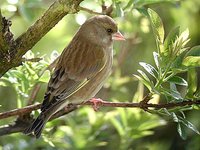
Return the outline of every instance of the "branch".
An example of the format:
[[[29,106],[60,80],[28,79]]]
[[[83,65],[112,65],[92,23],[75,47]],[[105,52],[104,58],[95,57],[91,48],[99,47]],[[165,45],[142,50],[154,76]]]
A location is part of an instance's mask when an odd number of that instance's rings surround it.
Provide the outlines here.
[[[41,87],[41,83],[36,83],[34,86],[33,90],[31,91],[30,96],[28,100],[28,105],[29,105],[33,104],[36,97]]]
[[[7,53],[6,52],[9,48],[9,44],[7,42],[5,38],[5,32],[6,32],[5,28],[9,27],[9,25],[7,25],[5,18],[4,19],[1,13],[1,9],[0,11],[0,58],[3,58],[3,53]]]
[[[43,16],[36,21],[33,25],[28,28],[28,30],[16,39],[16,43],[18,44],[17,48],[18,54],[17,52],[17,57],[20,58],[30,49],[48,32],[66,15],[69,13],[76,13],[80,10],[78,8],[79,4],[84,0],[56,0],[43,15]]]
[[[176,107],[190,106],[196,104],[196,105],[200,105],[200,100],[193,101],[189,100],[188,101],[184,101],[176,103],[169,103],[159,104],[145,103],[142,101],[138,103],[124,102],[113,102],[103,101],[101,104],[101,106],[106,107],[113,107],[136,108],[142,108],[140,109],[149,108],[153,108],[157,109],[166,108],[168,109]],[[30,105],[23,108],[16,109],[2,113],[0,113],[0,119],[2,119],[18,115],[24,115],[29,113],[40,108],[41,104],[33,104],[35,105]],[[93,105],[93,103],[89,101],[84,102],[86,103],[71,104],[70,106],[89,105]]]
[[[28,126],[29,126],[31,122],[31,121],[29,120],[33,118],[29,118],[28,122],[27,122],[25,117],[28,117],[26,116],[24,117],[20,117],[16,120],[14,125],[8,125],[0,127],[0,136],[2,136],[14,133],[23,132],[27,127]],[[61,116],[62,116],[71,112],[77,109],[79,107],[75,106],[69,106],[71,107],[67,107],[61,110],[55,114],[50,118],[50,121],[60,117]],[[39,108],[37,107],[40,107],[40,104],[36,104],[38,105],[32,105],[32,107],[28,107],[33,109],[35,110]]]
[[[5,112],[0,114],[0,119],[7,118],[13,116],[20,115],[22,116],[18,118],[14,125],[10,125],[2,127],[0,127],[0,136],[6,135],[8,134],[20,132],[24,131],[27,127],[33,121],[30,121],[30,117],[28,121],[26,120],[29,113],[40,108],[41,104],[34,104],[36,105],[31,105],[23,108],[17,109],[11,111]],[[196,104],[196,105],[200,105],[200,100],[194,101],[188,100],[190,101],[186,101],[175,103],[158,104],[144,103],[145,99],[139,103],[132,103],[116,102],[112,102],[102,101],[101,106],[110,107],[121,107],[128,108],[126,107],[133,108],[140,108],[144,110],[147,108],[151,107],[156,109],[165,108],[172,108],[177,107],[190,106]],[[89,101],[88,101],[84,103],[74,104],[69,105],[65,108],[59,111],[55,114],[52,116],[50,120],[52,120],[64,115],[65,115],[79,108],[79,105],[93,105],[93,103]],[[146,98],[149,99],[148,95]]]
[[[93,10],[83,7],[79,6],[79,10],[81,10],[87,12],[91,14],[99,15],[103,15],[103,13],[93,11]]]
[[[33,25],[29,27],[27,31],[21,35],[14,41],[15,45],[14,49],[15,51],[14,57],[13,57],[12,61],[2,63],[0,59],[0,77],[4,75],[10,68],[15,67],[21,65],[21,60],[23,55],[35,45],[39,40],[57,24],[64,16],[70,13],[74,14],[78,12],[79,10],[78,8],[79,4],[84,0],[56,0],[43,15],[43,16],[36,21]]]
[[[2,113],[0,113],[0,119],[2,119],[18,115],[24,115],[28,113],[30,113],[34,110],[36,110],[40,108],[41,106],[41,104],[33,104],[35,105],[30,105],[23,108],[16,109]]]

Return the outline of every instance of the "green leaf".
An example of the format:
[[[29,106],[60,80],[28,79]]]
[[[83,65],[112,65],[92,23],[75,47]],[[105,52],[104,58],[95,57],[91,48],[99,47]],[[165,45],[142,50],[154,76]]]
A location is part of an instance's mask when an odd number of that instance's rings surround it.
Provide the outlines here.
[[[183,64],[183,60],[187,52],[185,51],[183,52],[177,56],[175,60],[173,62],[172,66],[171,66],[173,70],[181,70],[179,71],[184,70],[186,69],[186,66],[181,65]]]
[[[46,84],[49,80],[50,76],[50,71],[48,70],[47,69],[39,79],[40,82],[45,82]]]
[[[150,92],[152,89],[151,84],[152,83],[145,80],[145,79],[137,75],[133,74],[136,78],[144,84],[149,90]]]
[[[113,125],[116,129],[120,135],[120,136],[124,136],[125,132],[124,128],[123,128],[121,123],[120,122],[120,121],[113,117],[111,118],[110,119],[110,120]]]
[[[168,78],[168,82],[171,82],[179,85],[188,86],[187,80],[186,82],[183,78],[182,78],[178,76],[175,76],[171,77],[169,80]]]
[[[9,78],[2,77],[0,80],[0,86],[12,86],[14,85],[10,82]]]
[[[192,130],[196,133],[200,135],[200,132],[198,130],[192,123],[181,117],[179,117],[179,121],[185,125],[187,127]]]
[[[19,5],[19,8],[18,6],[20,14],[28,21],[32,21],[34,19],[35,15],[33,11],[31,11],[33,10],[29,8],[25,5]]]
[[[165,108],[163,108],[159,111],[162,112],[163,111],[166,115],[170,116],[172,114]]]
[[[150,83],[151,82],[147,75],[142,71],[141,70],[137,70],[143,78],[144,79],[148,82]]]
[[[179,122],[179,120],[175,113],[173,112],[172,111],[171,115],[173,119],[174,122]]]
[[[188,66],[199,67],[200,65],[200,45],[196,46],[190,49],[190,50],[185,56],[184,60],[183,61],[183,65]]]
[[[187,98],[193,98],[195,91],[196,93],[197,87],[198,81],[197,83],[198,79],[197,81],[197,73],[195,69],[196,68],[190,68],[187,73],[188,88],[187,95],[186,93]]]
[[[164,39],[164,29],[162,21],[158,14],[156,12],[149,8],[148,11],[152,25],[154,32],[154,33],[161,43],[163,43]]]
[[[197,46],[193,47],[188,51],[189,52],[185,55],[188,56],[200,56],[200,45]]]
[[[152,66],[149,64],[143,62],[139,62],[140,65],[150,74],[155,78],[157,79],[158,73],[156,69]]]
[[[177,101],[178,101],[178,102],[183,100],[183,98],[180,93],[177,89],[175,84],[174,83],[170,83],[170,92],[173,98]]]
[[[164,42],[164,50],[162,55],[170,59],[171,53],[172,55],[173,46],[172,46],[175,41],[179,36],[180,32],[180,27],[176,27],[176,28],[170,31],[166,38]]]
[[[157,52],[153,52],[154,60],[157,67],[158,68],[160,68],[159,60],[159,56]]]
[[[134,3],[135,7],[141,7],[147,5],[160,3],[167,2],[175,4],[178,0],[135,0]]]
[[[168,49],[169,45],[172,45],[177,38],[178,36],[179,38],[180,32],[180,26],[179,26],[175,28],[170,31],[166,38],[164,42],[164,45],[165,49]]]
[[[120,5],[119,1],[118,3],[115,3],[116,9],[116,16],[119,17],[123,17],[124,16],[124,12]]]
[[[180,34],[179,39],[181,39],[183,41],[182,45],[185,46],[189,40],[188,41],[189,35],[189,29],[188,28]]]
[[[186,135],[185,130],[182,124],[183,123],[178,123],[177,126],[177,130],[180,136],[183,140],[186,140]]]
[[[156,40],[157,46],[159,50],[159,54],[162,54],[164,49],[163,45],[164,39],[164,29],[162,21],[158,14],[154,11],[149,8],[148,11],[148,13],[150,17],[152,27]]]
[[[176,102],[179,102],[183,100],[183,99],[180,94],[171,83],[170,85],[170,89],[162,88],[159,89],[159,92],[167,97],[172,98],[169,100],[176,100]]]
[[[178,38],[177,38],[173,44],[173,49],[171,50],[173,50],[172,54],[172,58],[175,57],[176,57],[182,53],[183,52],[187,50],[187,48],[185,48],[185,46],[189,41],[190,40],[189,37],[189,31],[187,28],[186,30],[182,32]]]
[[[189,66],[192,67],[200,67],[200,56],[186,56],[188,57],[184,58],[183,63],[183,65],[189,67]]]
[[[133,0],[129,0],[129,1],[125,7],[124,6],[123,10],[127,9],[133,5]]]

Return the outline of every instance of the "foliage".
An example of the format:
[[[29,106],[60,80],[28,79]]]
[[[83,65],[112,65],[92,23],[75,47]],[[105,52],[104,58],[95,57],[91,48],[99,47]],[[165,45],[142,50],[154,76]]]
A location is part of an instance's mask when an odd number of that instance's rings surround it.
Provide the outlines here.
[[[200,46],[196,46],[192,48],[187,48],[185,47],[189,40],[189,31],[187,28],[184,32],[180,33],[179,27],[174,29],[167,35],[164,40],[164,28],[161,19],[155,11],[148,9],[148,12],[156,42],[158,52],[153,52],[154,60],[157,67],[153,67],[153,66],[144,62],[140,62],[140,64],[146,71],[150,75],[156,80],[152,81],[144,71],[138,70],[141,76],[135,75],[148,89],[152,94],[156,94],[163,95],[166,99],[167,102],[178,102],[190,99],[195,100],[200,99],[199,93],[191,93],[191,91],[196,92],[197,83],[193,80],[187,81],[183,78],[178,75],[183,72],[187,72],[188,76],[193,76],[194,79],[198,76],[192,72],[196,67],[200,67],[199,60],[200,62]],[[184,140],[186,137],[185,132],[182,126],[184,125],[192,130],[198,134],[200,134],[199,132],[193,124],[186,120],[184,113],[184,111],[190,109],[194,109],[193,107],[189,106],[182,108],[184,107],[177,108],[171,112],[165,109],[157,111],[155,112],[162,115],[166,115],[172,118],[174,122],[177,122],[177,128],[180,135]],[[186,87],[186,92],[182,94],[177,90],[177,85]],[[194,86],[188,86],[188,82],[192,82]]]
[[[174,17],[179,14],[183,14],[189,10],[189,6],[193,5],[194,10],[199,10],[199,1],[182,2],[178,0],[122,0],[94,1],[88,0],[80,4],[83,6],[99,12],[102,2],[107,6],[113,4],[113,15],[119,24],[120,31],[124,32],[127,39],[126,43],[115,44],[115,50],[114,69],[113,73],[98,96],[105,100],[118,101],[138,101],[142,99],[144,94],[148,93],[141,83],[143,83],[148,90],[154,97],[150,102],[154,103],[162,102],[167,103],[176,102],[180,102],[184,100],[199,100],[200,96],[197,67],[199,66],[199,46],[190,48],[185,45],[189,42],[189,32],[191,29],[181,32],[180,27],[191,26],[183,22]],[[48,123],[40,140],[36,140],[20,133],[13,134],[6,136],[0,138],[0,149],[108,149],[168,149],[172,148],[177,149],[190,148],[199,149],[199,135],[192,133],[187,128],[191,129],[198,134],[199,124],[198,118],[199,112],[199,106],[191,107],[179,107],[172,109],[149,110],[151,114],[138,109],[124,108],[101,108],[99,112],[95,113],[90,107],[83,107],[72,113],[55,120]],[[30,51],[26,54],[26,58],[22,66],[13,69],[6,73],[6,75],[0,79],[0,91],[1,105],[0,110],[5,111],[13,108],[19,108],[27,105],[32,91],[37,84],[41,84],[42,87],[36,98],[37,101],[42,101],[44,93],[49,76],[49,71],[45,71],[46,67],[53,61],[55,52],[53,50],[61,51],[69,41],[79,26],[79,18],[83,19],[91,15],[81,11],[75,16],[69,15],[65,18],[51,31]],[[51,2],[47,1],[32,0],[26,1],[19,0],[12,4],[11,0],[0,2],[2,13],[7,17],[11,17],[13,23],[12,30],[17,37],[39,17]],[[9,103],[13,104],[17,101],[17,106],[7,107],[3,103],[8,103],[7,94],[3,92],[7,90],[12,97]],[[192,24],[194,28],[199,26],[194,14],[182,20],[184,21],[194,19],[197,23]],[[173,138],[177,132],[173,132],[173,128],[177,128],[178,133],[186,142]],[[138,70],[139,75],[135,75],[140,82],[130,75],[138,69],[139,65],[146,71]],[[13,118],[9,120],[1,120],[1,125],[5,125],[13,122]],[[193,31],[195,32],[190,32],[190,37],[192,44],[197,45],[200,43],[193,43],[193,36],[198,30]],[[38,62],[27,61],[37,57],[46,57]],[[167,25],[171,24],[169,28],[180,25],[168,33]],[[9,11],[10,4],[15,7],[16,11]],[[31,114],[35,117],[39,114],[36,111]],[[172,121],[176,123],[176,127],[170,125]],[[151,65],[154,58],[155,67]],[[150,32],[150,23],[152,28],[152,32]],[[152,52],[155,48],[157,52]],[[148,9],[149,7],[157,10]],[[37,51],[41,53],[36,55]],[[14,95],[11,89],[14,89]],[[165,138],[168,133],[170,135]],[[173,145],[177,142],[177,146]]]

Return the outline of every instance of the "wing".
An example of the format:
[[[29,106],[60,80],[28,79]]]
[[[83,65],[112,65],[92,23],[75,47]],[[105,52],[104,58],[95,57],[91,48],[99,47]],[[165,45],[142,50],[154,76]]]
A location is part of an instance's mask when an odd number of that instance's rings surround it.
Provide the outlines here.
[[[97,45],[85,42],[76,41],[75,40],[79,39],[74,39],[75,42],[72,41],[66,49],[62,53],[54,71],[48,84],[47,92],[45,93],[44,100],[41,107],[41,111],[45,111],[49,108],[59,103],[76,92],[86,84],[87,84],[90,79],[94,77],[97,73],[101,71],[105,65],[106,61],[104,52],[103,48]],[[77,43],[75,46],[74,42]]]

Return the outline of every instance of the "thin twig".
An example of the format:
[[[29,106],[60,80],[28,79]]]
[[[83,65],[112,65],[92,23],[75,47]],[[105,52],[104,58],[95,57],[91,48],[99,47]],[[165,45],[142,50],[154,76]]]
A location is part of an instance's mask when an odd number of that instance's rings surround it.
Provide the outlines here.
[[[40,108],[41,104],[33,104],[35,105],[30,105],[23,108],[16,109],[12,110],[2,113],[0,113],[0,119],[6,118],[18,115],[24,115],[33,111],[34,110],[36,110]]]
[[[36,58],[38,57],[29,59],[23,58],[21,59],[23,63],[24,62],[39,62],[39,61],[43,59],[41,58]]]
[[[30,96],[28,100],[28,105],[34,104],[33,103],[36,98],[37,94],[39,91],[41,87],[41,83],[36,83],[34,87],[31,92]]]
[[[91,14],[99,15],[103,15],[103,13],[97,12],[87,8],[79,6],[79,8],[78,6],[79,10],[81,10],[87,12]]]
[[[200,100],[193,101],[191,100],[187,100],[189,101],[184,101],[176,103],[167,103],[161,104],[143,103],[139,103],[121,102],[113,102],[103,101],[101,104],[101,106],[106,107],[113,107],[136,108],[140,108],[145,110],[147,108],[153,108],[158,109],[165,108],[169,109],[170,108],[179,107],[195,105],[200,105]],[[27,106],[23,108],[16,109],[9,111],[1,113],[0,114],[0,119],[8,118],[9,117],[19,115],[24,115],[29,113],[40,108],[41,104],[35,104],[33,105]],[[74,108],[75,106],[84,105],[93,105],[93,103],[89,101],[88,101],[84,103],[74,104],[73,103]]]
[[[110,107],[121,107],[128,108],[126,107],[133,108],[140,108],[145,110],[144,108],[152,107],[157,109],[164,108],[169,108],[187,106],[187,105],[190,106],[196,104],[196,105],[200,105],[200,100],[194,101],[188,100],[190,101],[185,101],[177,103],[156,104],[136,103],[129,103],[111,102],[107,102],[103,101],[101,105],[101,106]],[[23,116],[22,118],[18,118],[14,125],[9,125],[1,127],[0,128],[0,136],[6,135],[10,134],[24,131],[31,122],[32,121],[26,122],[26,120],[23,120]],[[34,110],[36,110],[40,108],[41,104],[34,104],[36,105],[31,105],[23,108],[10,111],[9,112],[1,113],[0,116],[1,119],[9,117],[16,115],[25,115],[29,113]],[[77,105],[94,105],[89,101],[87,101],[87,102],[74,105],[71,105],[61,110],[52,116],[50,120],[52,120],[59,117],[69,113],[75,110],[80,107]]]
[[[14,124],[3,126],[0,127],[0,136],[2,136],[10,134],[19,132],[23,132],[27,127],[28,126],[29,126],[31,122],[32,121],[28,120],[29,121],[28,123],[26,119],[25,121],[23,117],[22,118],[18,118],[15,122],[15,124]],[[78,107],[79,106],[70,105],[70,106],[63,109],[59,111],[51,117],[49,121],[53,120],[71,112],[77,109]]]

